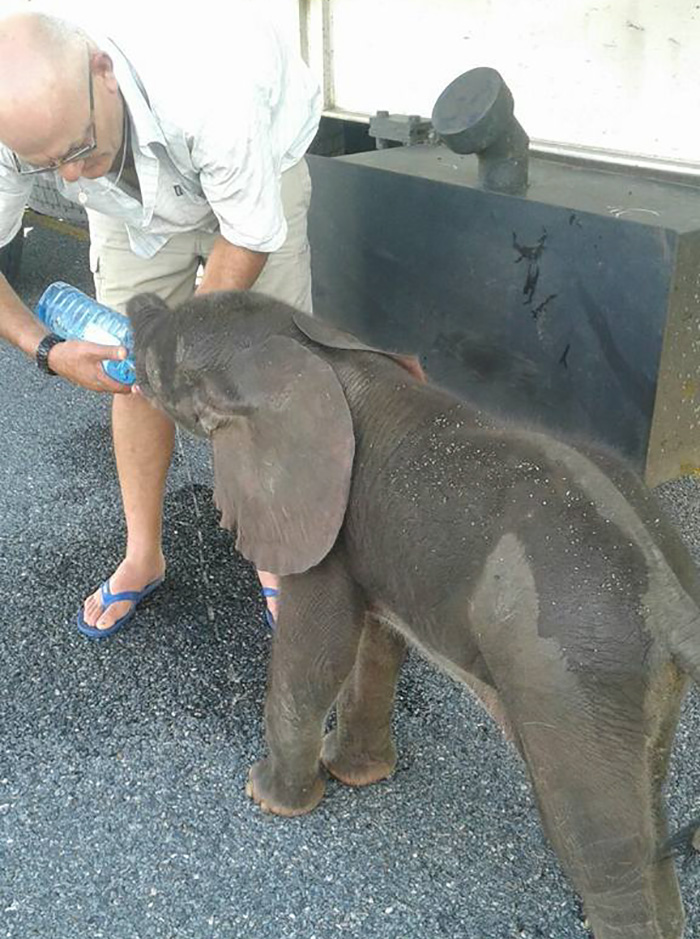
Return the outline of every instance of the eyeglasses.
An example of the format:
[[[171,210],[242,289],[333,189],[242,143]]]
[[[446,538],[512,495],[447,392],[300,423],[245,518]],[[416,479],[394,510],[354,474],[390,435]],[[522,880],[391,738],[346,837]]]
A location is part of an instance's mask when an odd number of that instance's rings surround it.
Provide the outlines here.
[[[88,76],[90,113],[89,138],[88,142],[70,150],[61,158],[50,161],[47,165],[38,167],[22,160],[13,152],[12,155],[16,171],[21,175],[30,175],[54,171],[63,166],[83,159],[97,148],[94,115],[94,100],[92,74],[90,66],[90,51],[88,47]]]

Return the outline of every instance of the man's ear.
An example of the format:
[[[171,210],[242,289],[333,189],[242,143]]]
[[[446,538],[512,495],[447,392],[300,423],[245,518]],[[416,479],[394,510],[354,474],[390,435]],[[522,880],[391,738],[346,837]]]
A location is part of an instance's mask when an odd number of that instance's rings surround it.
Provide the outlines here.
[[[119,86],[114,71],[114,66],[113,61],[109,54],[101,50],[90,52],[90,69],[94,79],[100,77],[106,89],[112,94],[119,94]]]

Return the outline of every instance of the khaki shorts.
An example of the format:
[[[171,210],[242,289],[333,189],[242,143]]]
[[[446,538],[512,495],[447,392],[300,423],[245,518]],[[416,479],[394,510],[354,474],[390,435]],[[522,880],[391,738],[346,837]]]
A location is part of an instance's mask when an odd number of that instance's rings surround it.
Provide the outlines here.
[[[218,234],[195,231],[175,234],[152,258],[145,259],[134,254],[130,247],[124,224],[99,213],[90,213],[90,265],[94,278],[97,300],[123,313],[129,299],[140,292],[154,292],[172,307],[188,299],[194,294],[198,270],[211,251]],[[287,237],[282,247],[269,256],[253,288],[311,313],[311,284],[310,255],[307,234],[307,216],[311,193],[311,183],[306,160],[302,160],[282,175],[281,194],[288,230]]]

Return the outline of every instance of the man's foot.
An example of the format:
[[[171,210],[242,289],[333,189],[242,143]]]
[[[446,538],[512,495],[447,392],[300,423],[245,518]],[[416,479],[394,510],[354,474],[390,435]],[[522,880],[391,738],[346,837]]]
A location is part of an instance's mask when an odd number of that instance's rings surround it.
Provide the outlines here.
[[[109,588],[112,594],[130,591],[141,591],[149,584],[164,576],[165,568],[163,557],[151,566],[136,564],[125,558],[109,579]],[[133,604],[128,600],[115,602],[104,608],[102,604],[101,588],[99,586],[96,591],[87,598],[83,607],[83,618],[87,626],[103,630],[109,629],[115,622],[128,613]]]
[[[274,629],[278,614],[280,578],[269,572],[258,570],[257,572],[259,580],[263,589],[263,595],[267,604],[266,618],[269,626]]]
[[[278,588],[264,587],[262,589],[262,593],[267,605],[266,612],[265,610],[266,621],[270,629],[276,629],[277,598],[279,597],[279,592]]]

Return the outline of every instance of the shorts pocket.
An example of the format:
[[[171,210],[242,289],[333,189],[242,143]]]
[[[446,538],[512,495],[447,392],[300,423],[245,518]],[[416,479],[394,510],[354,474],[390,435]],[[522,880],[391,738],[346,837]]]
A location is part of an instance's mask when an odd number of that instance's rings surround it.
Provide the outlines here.
[[[96,274],[100,272],[100,255],[98,247],[90,242],[89,251],[89,268],[92,274]]]

